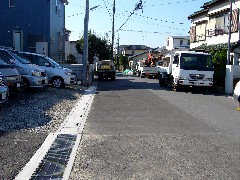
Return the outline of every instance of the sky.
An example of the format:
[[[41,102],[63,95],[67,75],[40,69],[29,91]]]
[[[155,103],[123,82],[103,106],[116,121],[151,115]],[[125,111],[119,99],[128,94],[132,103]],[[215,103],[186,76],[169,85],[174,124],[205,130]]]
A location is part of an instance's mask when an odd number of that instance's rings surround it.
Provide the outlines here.
[[[115,9],[116,7],[114,22],[114,47],[116,47],[119,41],[119,45],[145,45],[152,48],[162,47],[162,46],[166,45],[166,40],[168,36],[189,36],[189,33],[191,22],[188,18],[188,16],[201,9],[201,7],[205,2],[209,2],[211,0],[173,0],[169,1],[163,0],[142,0],[142,9],[135,10],[136,6],[141,0],[115,0]],[[113,0],[89,0],[89,7],[94,9],[89,11],[89,20],[88,29],[99,37],[106,37],[112,43],[112,24]],[[84,23],[86,0],[68,0],[69,4],[66,5],[65,24],[66,28],[71,31],[70,37],[70,41],[74,41],[78,40],[83,36],[84,30]]]

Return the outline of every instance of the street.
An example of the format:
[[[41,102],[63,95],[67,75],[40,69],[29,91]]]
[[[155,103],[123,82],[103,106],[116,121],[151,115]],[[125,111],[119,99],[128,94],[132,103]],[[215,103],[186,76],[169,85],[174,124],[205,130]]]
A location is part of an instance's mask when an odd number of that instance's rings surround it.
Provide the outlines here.
[[[79,144],[76,148],[76,152],[69,178],[73,180],[86,179],[210,179],[239,179],[240,175],[239,167],[240,163],[240,130],[239,113],[236,109],[238,103],[230,97],[217,94],[198,91],[180,92],[174,92],[169,88],[159,87],[158,80],[124,75],[118,73],[115,81],[107,80],[93,82],[97,88],[82,133]],[[34,101],[28,102],[20,96],[12,106],[15,101],[11,100],[9,106],[16,108],[19,102],[22,108],[35,105],[33,103],[51,96],[51,103],[38,105],[32,113],[25,113],[19,122],[10,115],[11,119],[1,113],[1,127],[2,131],[0,136],[1,150],[0,179],[14,179],[35,152],[41,145],[49,133],[61,135],[61,131],[57,130],[77,101],[81,96],[81,90],[65,88],[59,91],[54,89],[45,90],[46,95],[36,92],[28,96],[34,95]],[[33,117],[38,123],[31,122],[30,127],[28,122],[21,123],[28,115]],[[18,112],[7,108],[3,108],[1,112]],[[52,99],[54,94],[58,94],[57,99]],[[67,135],[61,139],[69,138],[76,139]],[[48,116],[42,116],[49,110]],[[7,130],[10,125],[15,128]],[[63,98],[64,92],[69,95]],[[38,179],[36,175],[30,179]],[[41,113],[38,119],[39,108]]]
[[[98,87],[90,113],[87,120],[80,145],[75,160],[70,179],[239,179],[240,175],[239,167],[240,163],[239,128],[240,130],[239,113],[236,109],[237,102],[232,99],[222,95],[208,94],[204,94],[200,92],[174,92],[166,88],[160,88],[156,79],[141,78],[133,77],[120,77],[116,77],[116,81],[104,81],[98,82]]]

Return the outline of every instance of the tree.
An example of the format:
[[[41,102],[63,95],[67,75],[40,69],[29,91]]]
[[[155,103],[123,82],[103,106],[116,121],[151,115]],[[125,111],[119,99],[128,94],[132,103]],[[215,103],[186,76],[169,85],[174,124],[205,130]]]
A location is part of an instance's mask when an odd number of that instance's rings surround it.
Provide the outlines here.
[[[93,61],[95,57],[98,57],[100,61],[101,60],[106,59],[110,59],[111,55],[111,46],[106,37],[102,38],[101,37],[97,37],[96,35],[91,33],[91,31],[89,31],[88,36],[88,60],[89,64],[93,64]],[[78,53],[83,54],[84,37],[83,36],[80,38],[81,39],[77,41],[76,48],[78,52]]]
[[[211,49],[210,53],[211,53],[213,61],[214,67],[214,85],[218,87],[225,87],[225,77],[226,73],[227,55],[227,49]]]
[[[122,53],[119,57],[119,61],[121,66],[122,66],[124,70],[128,67],[128,58],[125,56],[122,55]]]

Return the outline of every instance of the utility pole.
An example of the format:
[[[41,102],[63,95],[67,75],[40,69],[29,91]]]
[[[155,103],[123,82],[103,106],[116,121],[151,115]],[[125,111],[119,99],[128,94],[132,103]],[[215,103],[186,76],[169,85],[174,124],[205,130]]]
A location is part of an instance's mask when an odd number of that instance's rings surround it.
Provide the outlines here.
[[[118,35],[118,41],[117,46],[118,44],[117,49],[117,68],[119,71],[119,55],[120,57],[119,48],[119,32]]]
[[[231,46],[231,37],[232,23],[232,0],[230,0],[230,8],[229,23],[228,38],[228,50],[227,61],[227,65],[230,65],[230,60]]]
[[[111,51],[111,57],[112,61],[114,57],[113,55],[113,51],[114,41],[114,24],[115,18],[114,20],[115,16],[114,18],[115,14],[115,0],[113,0],[113,14],[112,27],[112,38]]]
[[[82,84],[83,86],[87,86],[88,82],[87,84],[87,70],[88,54],[88,30],[89,14],[89,0],[86,0],[86,9],[84,21],[84,37],[83,54],[83,67],[82,80]]]

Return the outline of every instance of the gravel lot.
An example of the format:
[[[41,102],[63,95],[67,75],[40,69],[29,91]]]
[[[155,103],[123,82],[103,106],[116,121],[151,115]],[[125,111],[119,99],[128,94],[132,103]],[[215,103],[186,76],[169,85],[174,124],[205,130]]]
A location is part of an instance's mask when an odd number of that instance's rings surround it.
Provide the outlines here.
[[[9,101],[0,109],[0,142],[1,146],[0,153],[0,179],[14,179],[15,177],[30,159],[43,142],[49,133],[54,133],[59,127],[71,110],[76,104],[86,88],[79,85],[74,85],[74,86],[58,89],[50,87],[40,90],[33,90],[30,92],[21,93],[17,92],[11,92]]]

